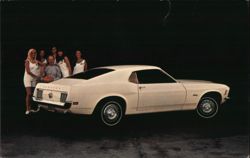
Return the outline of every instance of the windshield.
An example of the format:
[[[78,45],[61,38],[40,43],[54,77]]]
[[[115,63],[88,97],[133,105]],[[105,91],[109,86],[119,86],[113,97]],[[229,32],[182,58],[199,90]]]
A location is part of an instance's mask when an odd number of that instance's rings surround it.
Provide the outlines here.
[[[66,78],[81,79],[85,79],[87,80],[95,77],[100,76],[104,74],[108,73],[115,70],[111,69],[103,68],[98,68],[96,69],[91,69],[85,72],[79,73],[68,77]]]

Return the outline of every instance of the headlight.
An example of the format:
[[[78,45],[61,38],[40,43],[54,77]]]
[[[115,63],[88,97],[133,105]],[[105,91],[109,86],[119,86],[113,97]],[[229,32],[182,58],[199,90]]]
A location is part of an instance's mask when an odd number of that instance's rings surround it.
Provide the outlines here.
[[[67,97],[67,93],[61,93],[60,102],[65,102]]]
[[[39,100],[41,100],[43,95],[43,90],[39,89],[37,89],[37,93],[36,98]]]

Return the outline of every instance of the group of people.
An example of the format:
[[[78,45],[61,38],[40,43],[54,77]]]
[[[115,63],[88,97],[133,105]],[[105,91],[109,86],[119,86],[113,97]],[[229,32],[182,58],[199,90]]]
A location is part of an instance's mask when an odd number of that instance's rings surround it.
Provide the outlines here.
[[[40,50],[38,56],[36,50],[32,48],[28,51],[27,57],[25,61],[25,62],[24,85],[26,90],[26,110],[25,114],[29,115],[28,114],[33,111],[31,109],[31,96],[35,87],[38,82],[43,82],[48,83],[59,79],[65,77],[86,71],[87,69],[87,63],[83,56],[82,52],[80,50],[76,50],[75,55],[75,65],[73,68],[73,73],[69,58],[66,56],[62,50],[58,50],[55,46],[51,48],[51,52],[49,56],[46,58],[46,54],[44,49]]]

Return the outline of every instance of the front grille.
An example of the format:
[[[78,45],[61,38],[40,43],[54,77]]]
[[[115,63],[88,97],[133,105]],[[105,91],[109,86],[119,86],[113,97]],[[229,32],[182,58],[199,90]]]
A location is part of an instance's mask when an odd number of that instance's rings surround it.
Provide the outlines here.
[[[67,93],[61,93],[60,102],[65,102],[67,97]]]
[[[39,100],[41,100],[43,97],[42,98],[43,94],[43,90],[37,89],[37,94],[36,98]]]

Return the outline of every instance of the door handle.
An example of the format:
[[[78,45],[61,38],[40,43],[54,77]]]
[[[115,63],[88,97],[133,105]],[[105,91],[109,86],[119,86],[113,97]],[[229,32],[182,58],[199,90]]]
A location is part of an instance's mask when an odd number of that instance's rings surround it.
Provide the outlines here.
[[[146,88],[146,86],[139,86],[139,89]]]

